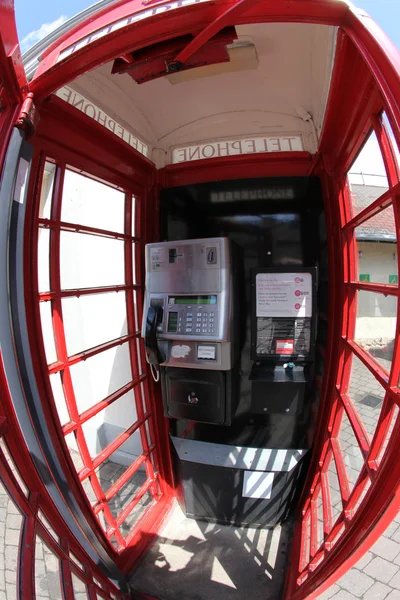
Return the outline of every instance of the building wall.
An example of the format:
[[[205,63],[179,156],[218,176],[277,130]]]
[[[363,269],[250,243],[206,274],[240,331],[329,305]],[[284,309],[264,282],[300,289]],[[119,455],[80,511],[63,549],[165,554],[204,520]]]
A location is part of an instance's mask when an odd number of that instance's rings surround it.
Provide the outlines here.
[[[394,339],[396,320],[397,301],[395,297],[381,295],[369,292],[358,292],[356,339],[365,339],[384,338],[390,340]],[[370,282],[389,284],[389,275],[397,275],[397,252],[395,243],[371,242],[358,242],[357,246],[359,254],[358,261],[358,268],[359,278],[362,279],[362,275],[370,275]]]

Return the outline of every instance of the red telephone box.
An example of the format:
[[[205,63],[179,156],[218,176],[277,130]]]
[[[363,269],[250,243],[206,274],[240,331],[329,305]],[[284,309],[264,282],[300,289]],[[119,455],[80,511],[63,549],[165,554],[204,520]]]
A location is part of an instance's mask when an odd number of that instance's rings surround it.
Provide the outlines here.
[[[313,374],[308,434],[310,463],[296,506],[295,526],[286,575],[284,598],[298,600],[316,598],[359,560],[395,517],[399,509],[400,479],[397,452],[400,436],[398,383],[400,370],[397,243],[399,227],[400,60],[398,52],[369,16],[338,0],[284,2],[210,1],[143,2],[132,0],[103,7],[59,36],[41,55],[27,82],[18,43],[11,3],[0,2],[0,151],[1,343],[0,498],[19,521],[15,578],[7,583],[9,597],[34,598],[41,595],[34,582],[42,551],[55,560],[60,597],[119,598],[132,591],[127,577],[157,536],[176,499],[181,494],[160,385],[152,380],[141,335],[145,286],[145,244],[167,239],[160,214],[174,191],[222,182],[251,181],[251,192],[258,201],[297,200],[296,182],[308,178],[319,181],[327,234],[318,261],[326,299],[319,301],[316,353],[320,366]],[[371,189],[357,202],[348,173],[368,142],[379,152],[385,186]],[[394,245],[378,247],[395,262],[374,274],[364,270],[372,246],[365,244],[382,240]],[[209,197],[219,203],[252,199],[247,189],[212,187]],[[275,348],[283,347],[281,363],[292,352],[294,341],[284,336]],[[254,181],[279,178],[279,187],[261,188]],[[364,384],[367,405],[356,396]],[[189,207],[177,201],[175,216]],[[181,436],[190,437],[193,418]],[[120,468],[110,472],[118,454]]]

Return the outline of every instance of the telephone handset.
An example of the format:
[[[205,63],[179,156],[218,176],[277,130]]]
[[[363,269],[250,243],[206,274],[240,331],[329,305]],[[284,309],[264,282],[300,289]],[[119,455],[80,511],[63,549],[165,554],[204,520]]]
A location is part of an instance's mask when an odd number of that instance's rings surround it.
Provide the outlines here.
[[[159,363],[165,361],[158,347],[157,338],[157,326],[161,323],[163,315],[163,308],[160,306],[150,306],[147,313],[145,331],[145,347],[146,359],[150,367],[155,382],[159,380]]]

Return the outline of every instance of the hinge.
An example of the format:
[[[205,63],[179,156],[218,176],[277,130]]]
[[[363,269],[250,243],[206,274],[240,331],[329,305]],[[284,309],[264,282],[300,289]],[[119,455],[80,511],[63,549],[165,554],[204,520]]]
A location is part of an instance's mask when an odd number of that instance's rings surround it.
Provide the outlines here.
[[[39,121],[39,116],[35,105],[33,101],[34,93],[28,93],[23,103],[18,117],[16,123],[16,127],[23,130],[27,138],[34,134]]]

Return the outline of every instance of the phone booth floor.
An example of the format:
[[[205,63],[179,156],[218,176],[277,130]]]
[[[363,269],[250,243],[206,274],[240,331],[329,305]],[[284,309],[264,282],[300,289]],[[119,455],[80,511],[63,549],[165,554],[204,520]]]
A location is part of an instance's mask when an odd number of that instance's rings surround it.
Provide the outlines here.
[[[269,529],[235,527],[186,518],[179,506],[176,503],[159,536],[154,541],[150,549],[132,575],[132,584],[137,591],[166,600],[175,600],[179,598],[187,600],[230,600],[234,597],[268,600],[279,600],[283,595],[283,588],[288,565],[293,524],[290,520],[277,527]]]

